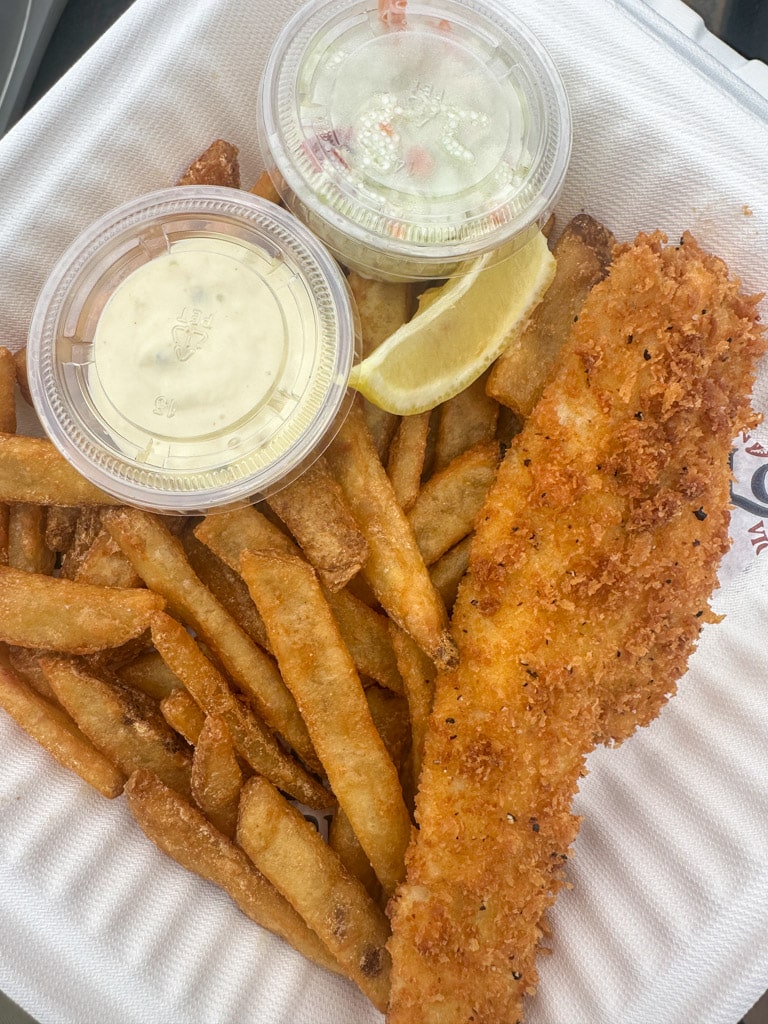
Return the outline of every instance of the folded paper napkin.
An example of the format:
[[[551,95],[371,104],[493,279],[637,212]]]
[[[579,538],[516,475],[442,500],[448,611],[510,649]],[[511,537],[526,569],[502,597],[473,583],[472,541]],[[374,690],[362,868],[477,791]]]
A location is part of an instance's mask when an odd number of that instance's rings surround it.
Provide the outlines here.
[[[768,555],[760,487],[768,438],[765,431],[740,444],[736,542],[724,568],[715,607],[727,617],[721,625],[706,628],[678,696],[653,725],[616,750],[596,751],[576,804],[584,820],[570,874],[573,889],[563,894],[551,916],[553,954],[542,958],[540,990],[528,1009],[529,1024],[733,1024],[768,986],[768,653],[763,637],[768,614]],[[45,1024],[147,1024],[373,1024],[381,1019],[350,986],[313,968],[239,914],[223,894],[174,865],[141,835],[121,799],[109,803],[60,769],[7,719],[0,715],[0,987]],[[211,140],[222,135],[240,146],[246,183],[261,169],[255,128],[258,85],[269,46],[296,0],[248,4],[235,0],[141,0],[0,144],[0,338],[15,348],[22,345],[36,295],[55,259],[88,221],[134,195],[168,185]],[[751,292],[768,287],[768,114],[757,94],[717,74],[716,64],[637,0],[515,0],[514,9],[544,41],[565,77],[574,115],[574,157],[558,210],[559,225],[582,209],[602,219],[621,240],[660,226],[673,238],[689,228],[704,246],[723,255]],[[757,403],[768,409],[766,375],[758,387]]]

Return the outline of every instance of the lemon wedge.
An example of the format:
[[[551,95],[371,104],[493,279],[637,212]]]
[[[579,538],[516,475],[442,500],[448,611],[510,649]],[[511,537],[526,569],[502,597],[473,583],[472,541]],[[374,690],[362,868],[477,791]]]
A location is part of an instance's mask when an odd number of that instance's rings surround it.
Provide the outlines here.
[[[540,232],[522,247],[511,253],[504,249],[478,257],[460,274],[426,294],[412,319],[397,330],[370,355],[351,370],[350,385],[382,410],[401,415],[410,415],[426,411],[457,394],[478,377],[508,345],[517,330],[522,330],[551,282],[555,271],[555,260],[548,248],[545,236]]]

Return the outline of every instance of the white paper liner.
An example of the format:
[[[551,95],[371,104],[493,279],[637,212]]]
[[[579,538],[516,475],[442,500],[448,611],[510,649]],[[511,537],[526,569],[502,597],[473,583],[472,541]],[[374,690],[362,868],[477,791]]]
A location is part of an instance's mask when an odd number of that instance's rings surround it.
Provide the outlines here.
[[[733,1024],[768,986],[768,654],[763,638],[768,612],[768,556],[751,543],[760,517],[748,512],[728,560],[715,607],[728,615],[723,624],[706,628],[679,695],[657,722],[617,750],[595,751],[576,806],[586,817],[570,870],[574,889],[562,895],[551,917],[554,953],[541,961],[541,985],[526,1018],[533,1024]],[[371,1024],[382,1019],[351,986],[319,971],[246,920],[221,893],[178,867],[147,842],[121,800],[106,802],[54,763],[4,716],[0,718],[0,987],[45,1024],[147,1024]],[[260,165],[254,127],[258,81],[271,40],[296,3],[244,4],[237,0],[138,0],[133,9],[0,144],[0,324],[4,344],[22,345],[37,292],[57,256],[87,223],[127,198],[169,184],[215,136],[240,145],[245,183],[255,179]],[[636,15],[611,0],[516,0],[515,11],[541,36],[564,75],[574,111],[574,157],[558,212],[559,225],[582,209],[604,220],[621,240],[660,226],[673,238],[690,228],[701,244],[724,257],[752,292],[768,284],[768,125],[759,100],[716,78],[716,65],[680,36],[677,46],[644,30]],[[755,466],[746,469],[737,486],[750,490]],[[760,380],[757,403],[767,408],[765,379]]]

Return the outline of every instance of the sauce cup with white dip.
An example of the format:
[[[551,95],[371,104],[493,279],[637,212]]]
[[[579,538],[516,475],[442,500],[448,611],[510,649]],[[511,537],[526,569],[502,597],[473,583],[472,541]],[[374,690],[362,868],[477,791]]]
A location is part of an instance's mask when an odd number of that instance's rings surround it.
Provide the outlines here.
[[[264,75],[259,106],[262,155],[284,203],[319,236],[344,264],[370,277],[414,280],[448,276],[472,257],[516,242],[522,246],[550,215],[571,157],[571,121],[567,97],[559,73],[542,45],[502,2],[483,0],[310,0],[288,23],[275,42]]]
[[[234,189],[194,186],[168,189],[139,198],[111,212],[83,232],[62,257],[43,288],[33,316],[28,345],[30,389],[42,426],[62,453],[86,478],[121,501],[160,512],[193,513],[245,503],[285,485],[319,456],[334,435],[348,407],[347,381],[357,347],[357,322],[345,277],[322,245],[288,211]]]

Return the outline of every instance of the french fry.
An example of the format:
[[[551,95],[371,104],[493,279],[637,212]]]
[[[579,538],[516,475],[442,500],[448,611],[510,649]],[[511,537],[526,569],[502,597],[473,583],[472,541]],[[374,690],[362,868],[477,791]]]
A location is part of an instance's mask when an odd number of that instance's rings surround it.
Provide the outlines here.
[[[456,457],[446,468],[432,476],[422,489],[417,500],[407,516],[425,564],[431,565],[447,551],[471,532],[488,490],[494,478],[499,459],[499,445],[495,442],[483,442]]]
[[[7,647],[7,659],[12,669],[21,680],[27,684],[46,700],[58,706],[58,700],[40,666],[39,659],[42,652],[32,649],[21,647]]]
[[[65,578],[74,580],[94,541],[102,528],[100,506],[91,506],[80,509],[71,541],[61,558],[60,575]]]
[[[339,808],[334,815],[329,826],[329,846],[336,854],[346,870],[362,884],[372,899],[378,903],[381,899],[382,887],[343,809]]]
[[[14,645],[77,654],[87,654],[119,646],[140,635],[148,627],[152,614],[165,606],[163,598],[145,589],[104,588],[0,566],[0,639]]]
[[[391,895],[404,874],[404,855],[410,836],[410,822],[395,767],[373,723],[360,679],[312,568],[303,560],[289,556],[247,552],[242,557],[242,573],[267,628],[283,677],[296,699],[339,805],[344,809],[386,893]]]
[[[66,505],[116,505],[118,501],[90,483],[74,469],[48,440],[5,433],[0,433],[0,501]]]
[[[244,582],[237,572],[216,555],[212,549],[198,539],[192,531],[187,531],[180,537],[192,569],[208,589],[252,640],[266,650],[270,651],[269,643],[264,625]]]
[[[314,827],[266,780],[256,776],[245,784],[241,799],[237,841],[253,863],[279,890],[326,945],[349,978],[354,981],[379,1009],[384,1011],[388,1002],[390,961],[386,946],[389,935],[387,919],[357,879],[347,872],[334,852],[320,837]]]
[[[151,769],[169,786],[184,795],[190,794],[191,750],[170,728],[160,713],[156,702],[116,682],[102,678],[70,658],[41,654],[40,666],[59,702],[97,749],[127,775],[139,768]]]
[[[240,188],[240,173],[237,147],[222,139],[218,139],[213,142],[189,167],[179,179],[176,184],[180,186],[191,185],[210,185]]]
[[[431,662],[408,635],[394,623],[390,623],[394,648],[397,656],[399,669],[404,682],[410,720],[411,740],[410,752],[411,766],[411,777],[414,787],[418,784],[429,718],[432,709],[436,671]]]
[[[340,488],[330,471],[324,458],[320,457],[294,481],[268,498],[267,503],[288,528],[325,585],[331,591],[339,590],[359,571],[367,556],[367,543],[348,507]]]
[[[121,681],[160,701],[182,687],[182,683],[171,671],[156,651],[148,651],[137,656],[118,669],[118,675]]]
[[[193,756],[191,781],[193,800],[212,824],[223,834],[232,840],[235,836],[240,795],[243,783],[243,776],[236,755],[232,739],[225,723],[219,716],[207,716],[198,737]]]
[[[200,650],[197,644],[181,624],[164,613],[160,613],[152,620],[152,636],[156,647],[172,671],[179,677],[202,711],[210,715],[217,715],[225,721],[237,750],[253,769],[269,778],[283,791],[311,807],[322,809],[334,803],[332,795],[285,752],[259,718],[230,691],[226,680]]]
[[[308,766],[315,769],[317,762],[307,730],[292,696],[284,684],[274,663],[245,633],[194,573],[186,557],[180,540],[172,535],[158,519],[137,509],[108,509],[103,516],[104,524],[149,587],[166,598],[170,610],[204,639],[235,684],[253,700],[256,709],[268,726],[284,738]]]
[[[281,198],[272,180],[267,171],[263,171],[250,190],[251,194],[267,200],[276,204],[280,204]]]
[[[416,543],[412,528],[398,504],[391,484],[376,454],[359,406],[354,406],[326,453],[329,463],[368,542],[369,555],[363,570],[379,601],[391,617],[408,631],[438,666],[447,668],[457,664],[456,647],[448,629],[446,613],[439,596],[433,586]]]
[[[443,469],[455,458],[477,443],[491,441],[495,436],[499,414],[499,404],[486,394],[488,371],[466,388],[440,406],[433,471],[437,472]]]
[[[290,905],[250,862],[241,849],[215,829],[200,812],[148,771],[136,771],[128,780],[125,791],[129,808],[144,833],[164,852],[184,867],[221,888],[232,898],[242,912],[254,922],[284,939],[307,958],[329,970],[339,973],[339,967],[316,935]]]
[[[431,416],[431,411],[420,414],[402,417],[389,450],[387,464],[387,471],[399,504],[406,513],[413,505],[419,493],[424,466],[427,441]]]
[[[73,542],[79,513],[78,507],[51,505],[46,508],[45,525],[45,543],[51,552],[61,553],[66,552]]]
[[[354,297],[360,320],[363,358],[367,356],[410,318],[412,300],[410,287],[404,283],[375,281],[364,277],[353,271],[348,276],[348,282]],[[389,447],[398,425],[398,417],[382,410],[366,400],[363,404],[364,417],[382,465],[387,463]]]
[[[185,689],[177,689],[160,701],[160,710],[169,725],[192,745],[196,745],[205,722],[206,716],[192,696]]]
[[[371,716],[377,731],[381,737],[393,763],[399,772],[404,764],[411,745],[411,728],[408,704],[406,698],[377,685],[366,687],[365,694]]]
[[[8,534],[8,566],[30,573],[52,574],[55,563],[55,555],[46,544],[45,510],[43,506],[25,503],[15,503],[9,507]]]
[[[430,567],[430,575],[434,585],[441,595],[447,609],[451,611],[455,602],[461,580],[467,571],[471,544],[473,534],[470,534],[449,550]]]
[[[31,406],[32,402],[29,384],[26,355],[27,353],[26,347],[23,347],[14,353],[14,360],[16,376],[16,381],[23,397],[27,404]]]
[[[376,612],[345,588],[332,594],[326,591],[325,595],[344,641],[360,674],[369,677],[395,693],[403,693],[403,687],[389,633],[386,617]]]
[[[579,214],[567,225],[553,249],[557,264],[554,279],[525,329],[511,341],[509,346],[493,366],[487,385],[488,394],[525,418],[530,415],[554,366],[560,350],[591,288],[606,276],[611,262],[615,238],[603,225],[586,214]]]
[[[384,619],[354,596],[345,588],[334,593],[326,592],[326,596],[335,616],[344,640],[360,673],[372,677],[385,686],[397,692],[402,692],[402,684],[398,677],[396,661]],[[253,507],[208,516],[195,530],[195,535],[232,569],[240,574],[242,554],[246,551],[266,551],[298,557],[300,551],[297,545]]]
[[[0,644],[0,705],[28,735],[44,748],[62,765],[75,773],[104,796],[111,799],[122,793],[125,777],[120,770],[99,752],[63,709],[42,697],[16,674],[9,663],[6,650]]]
[[[74,569],[74,580],[107,587],[136,587],[141,585],[141,578],[106,528],[100,526],[91,544],[82,555]]]

